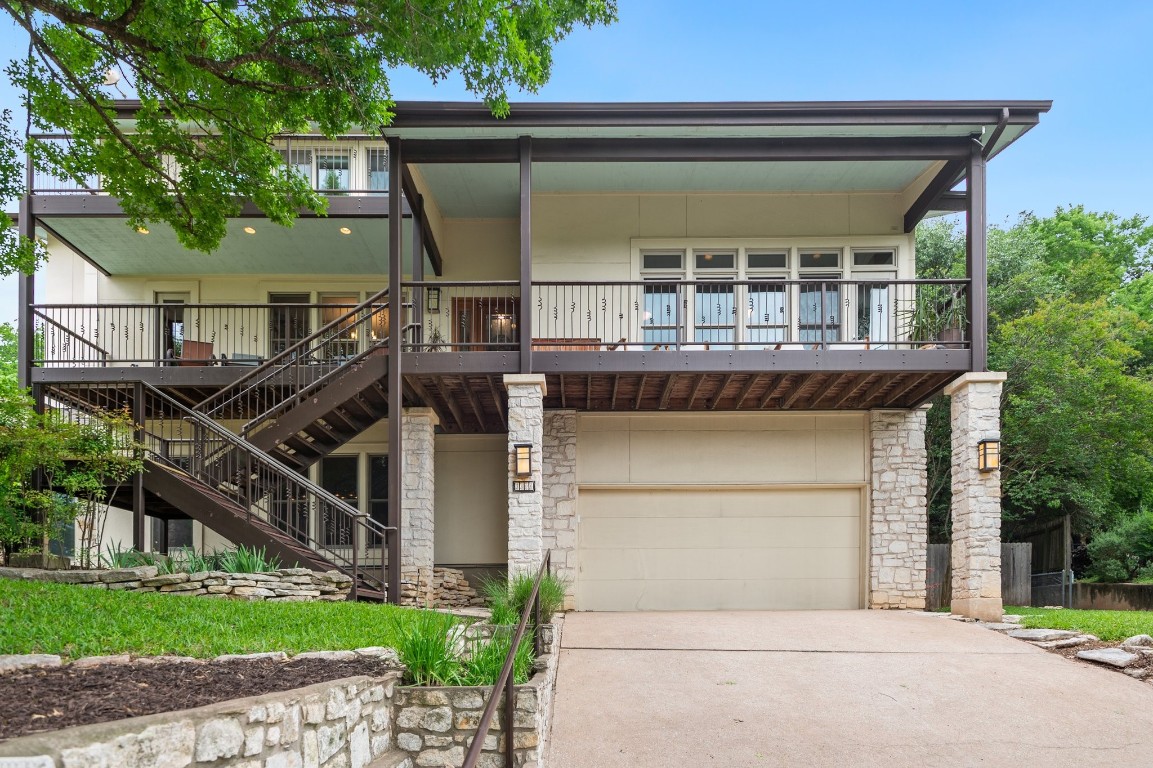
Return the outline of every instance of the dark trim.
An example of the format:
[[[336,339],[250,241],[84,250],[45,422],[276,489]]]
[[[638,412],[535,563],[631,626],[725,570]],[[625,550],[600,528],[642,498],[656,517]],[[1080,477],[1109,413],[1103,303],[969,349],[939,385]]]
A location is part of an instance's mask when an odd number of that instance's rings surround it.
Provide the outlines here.
[[[970,281],[970,298],[968,304],[968,326],[970,334],[972,353],[972,371],[987,371],[988,330],[986,172],[986,162],[982,146],[975,139],[971,144],[971,149],[967,172],[968,200],[966,235],[966,273]]]
[[[850,161],[965,159],[972,138],[966,137],[799,137],[777,138],[597,138],[533,139],[533,158],[535,162],[669,162]],[[519,161],[517,141],[509,139],[428,140],[414,139],[407,142],[406,156],[411,163],[512,163]]]
[[[33,380],[32,360],[34,355],[34,339],[35,335],[33,315],[35,300],[35,287],[36,277],[34,272],[30,274],[17,274],[18,289],[17,352],[17,372],[18,386],[22,389],[30,387]],[[17,220],[19,237],[34,238],[35,232],[34,228],[35,224],[31,208],[31,197],[25,194],[21,199]]]
[[[1002,109],[1001,117],[988,140],[985,142],[982,154],[987,161],[995,148],[1007,125],[1010,118],[1010,111],[1007,107]]]
[[[389,227],[388,242],[389,264],[389,304],[388,309],[390,333],[388,343],[389,359],[387,371],[388,460],[388,525],[395,530],[388,538],[388,601],[394,604],[400,603],[401,560],[402,556],[400,539],[403,528],[403,428],[403,388],[401,344],[401,330],[403,326],[401,287],[403,278],[402,237],[402,141],[393,138],[389,142],[389,191],[388,200]]]
[[[967,193],[961,192],[946,191],[940,195],[930,210],[936,211],[955,212],[962,212],[966,210],[967,204]]]
[[[90,257],[81,249],[59,233],[41,219],[37,219],[38,225],[42,228],[50,235],[99,272],[105,276],[112,276],[109,271]]]
[[[937,200],[955,184],[965,171],[966,167],[966,159],[953,159],[948,161],[933,179],[929,183],[904,215],[904,233],[910,233],[929,211],[934,210]]]
[[[523,136],[518,140],[519,182],[519,256],[520,302],[519,319],[520,373],[526,374],[532,371],[532,167],[534,150],[532,137]]]
[[[40,194],[32,196],[34,214],[37,218],[50,217],[126,217],[118,199],[109,195],[64,194]],[[323,217],[333,218],[377,217],[386,218],[389,213],[389,196],[382,194],[368,195],[328,196],[328,211]],[[240,213],[234,218],[267,218],[253,202],[243,201]],[[322,218],[320,214],[302,208],[297,211],[298,218]],[[402,201],[401,216],[406,217],[412,216],[407,201]]]
[[[395,116],[389,128],[398,130],[435,127],[526,127],[631,126],[798,125],[947,125],[997,122],[1003,109],[1010,109],[1012,124],[1036,124],[1040,115],[1051,108],[1052,101],[975,101],[892,100],[886,101],[770,102],[592,102],[512,103],[507,117],[495,118],[486,104],[475,102],[435,102],[401,101],[395,104]]]
[[[404,196],[405,210],[416,211],[424,246],[428,249],[429,258],[435,274],[439,277],[443,276],[443,258],[433,231],[424,210],[423,196],[419,194],[408,164],[403,165],[402,187]]]
[[[639,351],[533,351],[533,373],[549,374],[644,373],[712,374],[783,373],[848,371],[857,372],[963,372],[971,370],[969,350],[934,349],[928,350],[728,351],[643,352]],[[405,352],[404,357],[405,374],[427,376],[516,373],[519,369],[519,356],[513,352]]]

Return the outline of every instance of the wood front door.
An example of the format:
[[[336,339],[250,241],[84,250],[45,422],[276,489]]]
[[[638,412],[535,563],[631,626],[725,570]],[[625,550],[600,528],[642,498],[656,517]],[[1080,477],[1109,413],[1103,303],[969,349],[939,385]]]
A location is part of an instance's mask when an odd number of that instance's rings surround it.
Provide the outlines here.
[[[519,345],[519,298],[510,296],[493,297],[454,298],[452,305],[452,337],[456,351],[484,351],[517,350]]]

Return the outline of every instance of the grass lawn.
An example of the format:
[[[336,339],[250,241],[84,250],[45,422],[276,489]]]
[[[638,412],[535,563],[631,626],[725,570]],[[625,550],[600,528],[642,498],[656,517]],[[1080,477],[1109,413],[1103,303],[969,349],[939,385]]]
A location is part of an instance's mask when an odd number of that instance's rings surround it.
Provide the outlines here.
[[[140,594],[55,584],[0,579],[0,654],[47,653],[70,657],[127,653],[142,655],[166,654],[207,657],[228,653],[354,649],[359,647],[392,645],[400,629],[425,612],[414,609],[367,603],[337,602],[290,603],[247,602],[153,594]]]
[[[1138,634],[1153,635],[1153,611],[1125,611],[1079,610],[1066,609],[1056,610],[1028,607],[1005,607],[1005,613],[1023,615],[1023,626],[1030,628],[1068,629],[1092,634],[1104,641],[1119,641]]]

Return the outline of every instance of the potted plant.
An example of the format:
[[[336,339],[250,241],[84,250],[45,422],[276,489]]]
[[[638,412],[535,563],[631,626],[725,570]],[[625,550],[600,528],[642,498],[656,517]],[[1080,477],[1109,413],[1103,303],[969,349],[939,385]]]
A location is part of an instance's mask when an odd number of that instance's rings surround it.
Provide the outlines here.
[[[919,343],[940,342],[948,348],[960,348],[965,337],[965,328],[967,321],[966,307],[962,298],[950,290],[931,290],[935,289],[948,289],[952,286],[925,286],[912,306],[897,312],[901,325],[901,332],[910,342]]]

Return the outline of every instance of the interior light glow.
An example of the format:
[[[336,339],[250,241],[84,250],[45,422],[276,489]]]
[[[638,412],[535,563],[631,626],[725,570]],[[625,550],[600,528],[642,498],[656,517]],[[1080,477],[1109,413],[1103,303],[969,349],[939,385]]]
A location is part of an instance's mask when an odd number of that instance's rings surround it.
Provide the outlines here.
[[[347,227],[341,227],[339,230],[340,234],[347,235],[351,234],[351,229]]]

